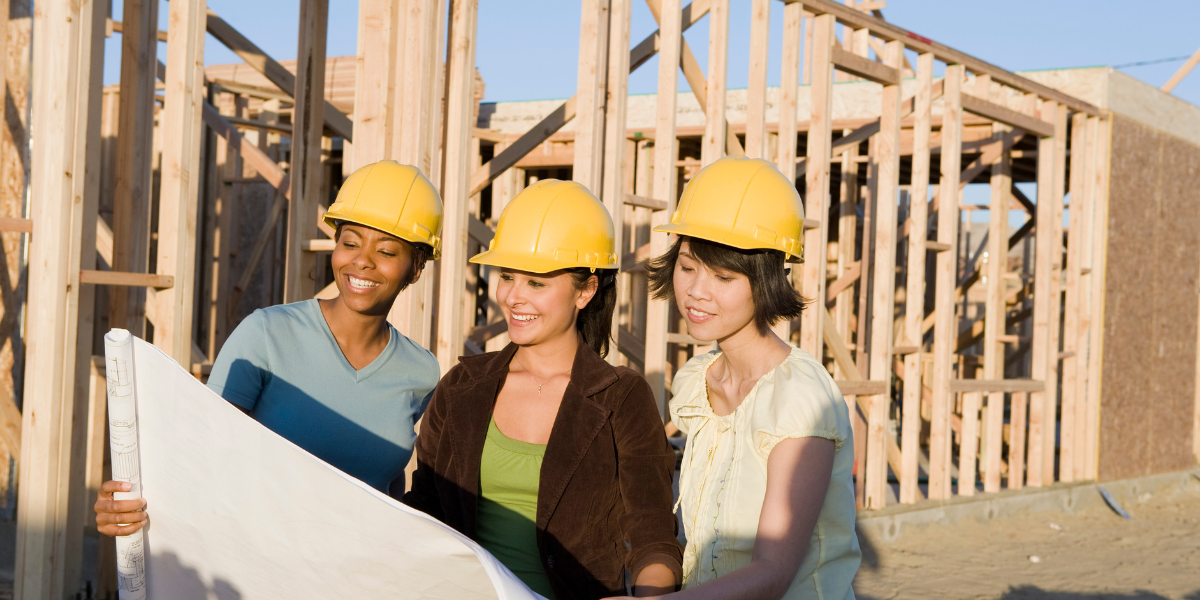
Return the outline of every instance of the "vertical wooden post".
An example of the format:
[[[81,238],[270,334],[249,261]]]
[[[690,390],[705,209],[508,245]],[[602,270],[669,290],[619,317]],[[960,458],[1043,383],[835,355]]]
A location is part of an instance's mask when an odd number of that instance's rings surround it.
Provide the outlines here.
[[[1080,475],[1076,471],[1076,440],[1083,440],[1075,418],[1080,380],[1075,366],[1083,361],[1078,355],[1082,350],[1080,345],[1081,295],[1081,263],[1084,258],[1083,247],[1090,224],[1086,219],[1088,201],[1087,176],[1089,164],[1088,115],[1077,112],[1071,119],[1070,179],[1069,184],[1070,204],[1065,281],[1065,303],[1063,333],[1062,394],[1059,480],[1066,482],[1074,481]]]
[[[168,37],[172,40],[168,47],[165,103],[161,127],[164,140],[158,235],[157,269],[159,273],[175,276],[175,286],[157,294],[157,319],[154,344],[186,368],[190,368],[192,352],[192,325],[194,300],[197,202],[200,181],[201,111],[203,103],[203,59],[206,17],[206,0],[176,0],[170,3]]]
[[[811,96],[810,125],[807,137],[806,156],[806,172],[805,215],[808,220],[819,221],[818,227],[805,230],[802,294],[824,303],[826,279],[826,265],[828,230],[827,214],[830,195],[830,177],[832,121],[832,66],[831,57],[835,20],[834,15],[822,14],[811,19],[814,36],[811,64],[812,82],[810,90]],[[801,318],[801,347],[819,360],[823,357],[822,321],[825,310],[806,310]]]
[[[959,461],[958,496],[971,496],[975,494],[976,474],[976,462],[979,439],[979,414],[982,394],[977,392],[963,393],[962,406],[962,424],[960,440]]]
[[[1101,370],[1104,341],[1104,289],[1108,224],[1108,205],[1112,119],[1095,117],[1097,128],[1095,151],[1095,163],[1096,189],[1093,201],[1091,278],[1090,283],[1091,296],[1088,359],[1086,380],[1087,384],[1086,394],[1088,435],[1085,441],[1084,464],[1085,477],[1097,479],[1098,458]],[[1193,437],[1194,450],[1200,461],[1200,385],[1197,385],[1198,395],[1196,414],[1196,428]],[[1196,371],[1200,378],[1200,368]]]
[[[1007,480],[1009,489],[1022,489],[1024,481],[1026,430],[1028,407],[1028,396],[1026,392],[1012,393],[1008,463],[1009,467]]]
[[[982,268],[985,279],[984,348],[984,379],[1004,379],[1005,345],[1000,339],[1005,333],[1006,306],[1005,301],[1006,284],[1004,274],[1006,270],[1008,250],[1008,221],[1012,182],[1011,151],[1002,151],[991,165],[988,242],[986,263]],[[981,469],[984,475],[984,492],[999,492],[1001,481],[1000,467],[1002,460],[1000,453],[1004,415],[1004,392],[989,392],[987,396],[987,404],[984,416],[983,438],[986,442]],[[1010,131],[1009,127],[993,123],[993,137],[999,140]]]
[[[76,395],[79,334],[86,333],[85,347],[90,355],[91,330],[77,330],[81,307],[79,276],[87,208],[95,213],[98,190],[98,172],[87,173],[88,165],[98,169],[99,129],[105,12],[98,2],[50,3],[38,7],[34,14],[33,61],[44,76],[33,77],[33,100],[38,104],[31,123],[39,141],[32,146],[31,215],[37,235],[30,237],[30,272],[24,401],[22,420],[14,598],[25,600],[69,597],[79,590],[86,445],[87,395]],[[93,218],[90,259],[95,260]]]
[[[797,116],[797,107],[799,91],[801,34],[802,5],[798,3],[784,4],[780,95],[779,102],[779,122],[777,150],[775,160],[776,164],[785,177],[794,184],[796,180]],[[791,320],[783,320],[773,327],[774,332],[785,342],[791,342]]]
[[[1081,222],[1077,237],[1072,243],[1078,246],[1080,272],[1077,277],[1078,304],[1067,303],[1067,310],[1079,313],[1077,331],[1063,342],[1075,338],[1074,377],[1076,383],[1074,397],[1075,410],[1072,418],[1075,423],[1076,437],[1073,452],[1073,471],[1076,479],[1086,479],[1090,477],[1087,467],[1089,442],[1097,431],[1089,427],[1087,393],[1088,356],[1092,345],[1090,334],[1092,313],[1091,304],[1096,301],[1091,292],[1091,280],[1099,275],[1093,267],[1094,258],[1093,243],[1096,198],[1099,181],[1098,173],[1099,121],[1098,117],[1089,117],[1086,122],[1087,156],[1084,172],[1084,186],[1082,202],[1076,202],[1073,193],[1070,209],[1071,223]],[[1072,225],[1071,233],[1075,233],[1076,228]]]
[[[880,131],[876,136],[878,184],[876,197],[874,286],[872,296],[870,378],[890,383],[892,376],[893,325],[895,300],[895,275],[900,158],[901,88],[897,85],[884,85],[882,92]],[[866,484],[864,501],[867,509],[883,508],[886,503],[887,471],[887,427],[890,393],[871,395],[869,400]],[[896,41],[886,42],[883,59],[885,64],[899,71],[903,65],[903,43]]]
[[[590,190],[595,194],[601,195],[602,171],[604,164],[604,148],[608,43],[609,0],[582,0],[577,80],[574,157],[572,179]],[[625,50],[619,47],[618,52]]]
[[[1054,480],[1055,430],[1055,418],[1057,381],[1057,336],[1051,336],[1051,329],[1057,329],[1058,315],[1053,297],[1058,293],[1053,266],[1058,262],[1053,256],[1060,246],[1055,239],[1055,201],[1061,206],[1062,195],[1056,192],[1059,164],[1066,164],[1060,153],[1065,151],[1066,125],[1066,108],[1047,100],[1041,106],[1041,118],[1055,123],[1055,136],[1039,138],[1037,183],[1038,193],[1035,262],[1034,303],[1031,360],[1032,379],[1045,381],[1046,391],[1032,393],[1030,402],[1027,485],[1034,487],[1051,484]]]
[[[291,303],[311,298],[316,290],[315,274],[316,254],[302,250],[303,241],[316,239],[318,228],[315,218],[317,207],[322,200],[320,194],[323,171],[321,167],[321,144],[324,126],[325,56],[329,0],[306,0],[300,3],[300,19],[296,84],[293,96],[295,101],[291,142],[291,176],[292,194],[288,214],[285,259],[284,302]]]
[[[393,98],[395,69],[393,65],[403,55],[397,39],[397,14],[400,0],[360,0],[357,45],[354,107],[353,154],[348,159],[352,171],[371,163],[391,156],[389,150],[395,102]]]
[[[624,249],[625,195],[628,191],[627,180],[632,177],[632,156],[625,134],[628,92],[629,54],[625,49],[629,47],[631,22],[632,0],[609,0],[607,86],[608,95],[604,139],[604,156],[602,198],[613,220],[615,236],[614,245],[619,261]],[[620,324],[618,319],[612,319],[611,344],[607,360],[612,364],[618,364],[621,354],[616,348]],[[617,285],[628,288],[628,278],[617,277]],[[618,289],[618,297],[622,297],[627,289]]]
[[[954,296],[957,274],[958,220],[959,215],[958,202],[961,170],[962,114],[961,92],[965,73],[962,64],[947,65],[943,85],[943,100],[942,149],[937,201],[937,241],[949,247],[938,251],[936,258],[932,382],[929,493],[929,499],[948,499],[951,494],[950,468],[951,464],[951,452],[950,421],[953,396],[950,389],[957,332]]]
[[[442,196],[444,202],[443,247],[440,269],[439,297],[442,301],[438,312],[436,354],[443,373],[453,367],[463,350],[462,315],[467,262],[468,222],[467,204],[472,157],[469,151],[474,124],[475,44],[478,0],[452,0],[451,15],[445,123],[445,144],[442,162],[444,169]]]
[[[917,86],[914,108],[914,132],[909,220],[906,293],[904,315],[904,344],[915,346],[917,351],[904,355],[903,402],[901,433],[901,465],[899,502],[912,503],[920,499],[918,484],[918,460],[921,423],[923,332],[922,324],[925,310],[925,282],[928,221],[928,188],[930,173],[930,149],[933,67],[933,53],[923,53],[917,58]]]
[[[216,178],[219,189],[217,197],[217,230],[219,238],[214,240],[212,258],[215,270],[210,292],[211,304],[210,316],[211,322],[209,345],[210,357],[215,358],[230,332],[227,307],[231,296],[233,258],[235,252],[237,235],[236,228],[240,184],[229,183],[232,179],[242,177],[243,171],[240,147],[225,143],[223,138],[218,140],[218,158],[219,172]],[[246,118],[248,110],[248,97],[236,94],[232,99],[231,113],[237,118]]]
[[[678,152],[678,141],[676,137],[676,115],[679,67],[682,48],[682,18],[680,0],[663,0],[661,4],[660,42],[655,141],[653,164],[653,189],[654,197],[667,203],[666,209],[653,212],[651,219],[651,228],[667,223],[676,206],[678,176],[675,164]],[[666,301],[652,300],[647,307],[645,347],[645,375],[655,395],[661,414],[665,414],[666,400],[665,388],[667,359],[667,338],[670,307]],[[666,233],[650,233],[651,256],[659,256],[669,248],[670,242]]]
[[[113,271],[144,272],[148,271],[152,166],[152,150],[155,113],[155,94],[157,59],[159,0],[126,0],[124,4],[121,40],[121,71],[118,134],[116,138],[116,165],[113,222]],[[135,335],[144,336],[146,290],[115,285],[110,290],[110,327],[125,328]]]
[[[709,17],[710,22],[708,58],[709,62],[706,96],[707,101],[705,123],[705,132],[702,142],[701,163],[706,166],[724,156],[727,145],[726,135],[727,131],[725,114],[727,105],[726,90],[728,55],[728,40],[730,0],[712,0]]]
[[[746,117],[746,156],[753,158],[764,158],[766,150],[766,108],[767,78],[769,51],[769,34],[770,0],[752,0],[751,9],[751,30]]]

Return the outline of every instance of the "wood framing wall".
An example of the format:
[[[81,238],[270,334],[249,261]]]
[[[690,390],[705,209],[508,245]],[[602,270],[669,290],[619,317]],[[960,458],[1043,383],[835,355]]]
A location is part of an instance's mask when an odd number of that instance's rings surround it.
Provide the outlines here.
[[[793,179],[805,202],[805,263],[792,271],[793,284],[814,301],[802,317],[776,331],[826,364],[844,395],[854,423],[857,497],[861,508],[1183,468],[1200,449],[1200,395],[1198,387],[1200,224],[1183,218],[1197,147],[1111,114],[1091,103],[891,25],[878,16],[829,0],[785,1],[779,61],[770,55],[770,1],[645,0],[660,29],[642,40],[629,39],[633,0],[582,0],[576,94],[564,102],[544,101],[509,125],[500,106],[480,105],[484,83],[475,66],[479,0],[360,0],[357,57],[325,57],[327,2],[302,3],[296,61],[276,61],[198,0],[127,0],[108,28],[122,36],[121,85],[102,88],[98,76],[107,3],[83,2],[48,10],[36,26],[71,44],[37,46],[35,65],[60,65],[70,77],[41,81],[33,103],[24,91],[29,19],[11,18],[7,30],[8,129],[0,148],[0,222],[8,269],[1,281],[0,366],[15,374],[0,386],[28,404],[0,404],[0,487],[9,453],[22,449],[22,507],[18,563],[18,598],[57,598],[79,586],[79,532],[104,465],[103,367],[94,362],[99,332],[121,324],[148,337],[203,379],[231,330],[254,308],[338,293],[326,268],[334,240],[320,218],[350,171],[383,158],[417,165],[441,191],[446,208],[442,256],[394,306],[388,320],[451,367],[460,355],[502,348],[508,341],[495,296],[497,272],[465,262],[492,239],[500,211],[524,186],[549,177],[579,179],[604,201],[617,225],[621,262],[611,361],[643,372],[664,409],[674,371],[709,346],[691,338],[676,308],[648,298],[644,262],[671,242],[651,228],[668,220],[681,190],[704,166],[730,153],[764,157]],[[734,10],[751,15],[750,88],[727,91],[729,19]],[[628,76],[657,55],[657,95],[629,97]],[[66,99],[33,115],[48,140],[29,161],[25,106]],[[201,69],[206,32],[245,61]],[[708,65],[700,65],[682,34],[693,26],[709,27]],[[963,203],[967,185],[989,186],[986,204]],[[23,213],[26,181],[33,181],[32,216]],[[27,0],[9,0],[11,16],[28,14]],[[780,67],[781,88],[768,88],[771,64]],[[158,10],[169,10],[170,30],[156,29]],[[29,256],[28,306],[20,269]]]

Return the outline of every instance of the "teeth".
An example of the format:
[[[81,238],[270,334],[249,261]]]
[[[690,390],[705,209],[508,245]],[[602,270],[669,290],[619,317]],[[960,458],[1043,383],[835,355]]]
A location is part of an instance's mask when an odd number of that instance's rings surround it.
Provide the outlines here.
[[[539,317],[536,315],[518,315],[514,314],[512,319],[519,321],[530,321],[534,320]]]
[[[351,285],[355,287],[362,288],[366,288],[375,287],[379,285],[378,283],[360,279],[350,276],[349,279]]]
[[[702,317],[711,316],[711,314],[700,311],[697,310],[693,308],[694,309],[689,309],[689,313],[698,317]]]

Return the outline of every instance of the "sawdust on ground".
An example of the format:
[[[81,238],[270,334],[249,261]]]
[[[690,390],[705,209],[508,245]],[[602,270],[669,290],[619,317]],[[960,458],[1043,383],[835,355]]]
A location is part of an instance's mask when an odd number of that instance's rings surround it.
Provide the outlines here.
[[[1106,508],[1093,508],[1074,513],[1042,512],[986,522],[967,519],[956,524],[907,529],[893,544],[875,544],[863,539],[864,561],[854,584],[858,600],[919,599],[1159,600],[1200,600],[1200,494],[1182,491],[1145,494],[1124,506],[1133,518],[1127,521]]]

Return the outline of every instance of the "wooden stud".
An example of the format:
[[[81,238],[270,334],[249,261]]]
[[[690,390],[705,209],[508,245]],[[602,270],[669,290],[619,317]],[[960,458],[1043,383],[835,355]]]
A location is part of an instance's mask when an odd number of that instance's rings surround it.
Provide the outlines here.
[[[957,492],[959,496],[973,496],[976,490],[976,482],[977,454],[979,439],[979,413],[982,394],[978,392],[963,393],[962,402],[962,434],[960,438],[959,455],[959,472]]]
[[[880,133],[875,137],[877,154],[875,163],[878,173],[875,222],[875,253],[874,284],[872,292],[870,378],[874,380],[890,381],[892,376],[893,319],[895,302],[895,275],[900,158],[899,151],[901,104],[901,90],[897,80],[897,84],[883,86]],[[885,393],[869,396],[868,437],[865,506],[869,509],[883,508],[886,503],[887,472],[886,433],[890,395]],[[902,64],[903,46],[901,42],[888,42],[885,48],[884,63],[898,71]]]
[[[321,147],[324,125],[325,54],[328,14],[328,0],[314,0],[300,3],[300,28],[294,96],[293,129],[290,164],[292,187],[291,206],[288,212],[285,256],[284,303],[291,303],[311,298],[316,293],[316,256],[302,251],[301,242],[316,238],[318,232],[314,212],[323,201],[320,195],[323,170],[321,166]]]
[[[663,0],[661,4],[660,44],[655,139],[653,162],[653,197],[667,202],[667,210],[652,212],[651,227],[665,224],[674,210],[678,195],[677,188],[678,171],[675,165],[678,152],[678,142],[676,138],[676,119],[678,76],[678,64],[682,50],[682,18],[675,16],[680,14],[680,0]],[[649,303],[647,310],[645,344],[645,375],[658,403],[660,414],[665,415],[666,403],[667,336],[669,324],[669,305],[666,301],[654,300]],[[667,251],[671,242],[666,233],[651,233],[651,255],[658,256]]]
[[[948,499],[951,494],[950,468],[951,454],[950,422],[952,397],[950,387],[954,351],[952,338],[957,332],[953,293],[947,293],[954,287],[957,273],[958,215],[958,198],[960,186],[962,127],[961,101],[964,69],[960,63],[946,66],[943,90],[944,106],[943,110],[941,168],[937,201],[938,223],[937,241],[948,246],[950,250],[937,253],[935,271],[935,317],[933,346],[929,492],[929,499]]]
[[[920,499],[918,484],[919,439],[922,421],[920,411],[923,387],[922,380],[923,333],[921,324],[925,309],[925,285],[928,212],[928,189],[930,165],[929,139],[931,134],[933,79],[933,54],[923,53],[918,57],[916,74],[917,82],[910,200],[906,290],[904,314],[905,342],[916,346],[916,351],[904,356],[901,451],[902,455],[899,499],[900,503],[913,503]]]
[[[805,231],[804,245],[805,259],[802,270],[802,293],[809,297],[823,299],[825,295],[828,222],[827,216],[830,194],[830,176],[832,121],[832,66],[829,55],[834,37],[834,17],[823,13],[811,19],[814,32],[814,51],[811,61],[812,82],[810,90],[811,96],[810,127],[807,135],[805,213],[806,217],[819,220],[819,226]],[[822,347],[823,311],[809,310],[801,316],[801,348],[816,357],[823,356]]]
[[[1099,178],[1097,174],[1100,166],[1096,157],[1099,152],[1099,118],[1091,117],[1085,122],[1087,156],[1084,171],[1083,202],[1071,201],[1071,221],[1083,224],[1077,228],[1072,225],[1071,234],[1079,228],[1078,237],[1074,243],[1079,248],[1078,305],[1068,302],[1064,311],[1076,311],[1080,313],[1075,335],[1064,334],[1064,351],[1068,339],[1074,338],[1079,357],[1073,360],[1076,382],[1074,419],[1076,434],[1075,446],[1073,450],[1073,471],[1076,479],[1090,478],[1087,466],[1088,449],[1097,431],[1089,427],[1086,387],[1088,366],[1087,356],[1090,350],[1091,303],[1096,301],[1091,294],[1091,280],[1100,275],[1092,270],[1093,254],[1094,215]],[[1069,367],[1064,363],[1064,380]]]
[[[627,111],[629,66],[628,55],[623,49],[629,47],[631,22],[632,0],[609,0],[607,87],[608,95],[603,152],[604,156],[602,198],[614,223],[614,247],[619,253],[624,246],[625,200],[632,184],[633,156],[629,142],[624,136]],[[618,319],[613,319],[609,352],[606,358],[613,365],[619,364],[621,353],[617,351],[616,342],[619,338],[620,324]],[[618,298],[628,292],[629,284],[628,278],[617,277]]]
[[[1084,442],[1084,477],[1094,480],[1098,478],[1098,447],[1099,443],[1101,370],[1104,344],[1104,324],[1105,304],[1104,290],[1108,225],[1108,205],[1112,118],[1094,118],[1096,122],[1094,153],[1096,183],[1092,211],[1092,236],[1090,294],[1089,342],[1085,397],[1087,420],[1087,435]],[[1193,439],[1195,450],[1200,456],[1200,429],[1196,429]],[[1200,427],[1200,405],[1197,409],[1197,423]]]
[[[787,179],[795,184],[796,177],[797,123],[797,107],[799,92],[802,6],[798,4],[784,5],[783,30],[783,54],[781,64],[781,82],[779,100],[778,148],[775,157],[776,164]],[[772,328],[783,341],[791,343],[791,320],[782,320]]]
[[[1081,263],[1085,256],[1082,250],[1087,230],[1092,228],[1086,216],[1090,200],[1087,179],[1090,160],[1088,144],[1088,116],[1077,112],[1071,119],[1070,175],[1069,188],[1071,204],[1070,208],[1065,279],[1065,308],[1063,315],[1063,352],[1069,355],[1062,360],[1062,382],[1059,480],[1071,483],[1083,474],[1076,471],[1077,440],[1082,440],[1081,423],[1075,418],[1076,407],[1080,405],[1078,390],[1083,381],[1079,379],[1078,364],[1087,364],[1078,354],[1080,350],[1081,312],[1084,308],[1081,304]]]
[[[1009,489],[1021,489],[1024,483],[1025,449],[1028,401],[1028,392],[1017,392],[1012,394],[1010,408],[1010,428],[1007,485]]]
[[[388,134],[394,115],[395,61],[398,52],[397,27],[399,0],[360,0],[356,60],[353,135],[353,154],[346,159],[354,170],[391,156],[389,151],[391,138]]]
[[[577,116],[575,120],[574,157],[572,179],[599,196],[601,192],[604,146],[608,44],[609,0],[582,0],[576,100]]]
[[[711,0],[711,6],[708,55],[709,65],[706,94],[707,103],[706,110],[705,131],[702,143],[701,163],[706,166],[724,156],[727,148],[726,95],[726,80],[727,76],[729,19],[730,0]]]
[[[442,258],[440,262],[439,296],[442,300],[437,317],[436,353],[443,374],[455,365],[463,350],[464,333],[460,316],[465,309],[466,298],[463,292],[466,279],[468,214],[467,203],[472,193],[468,186],[473,159],[469,151],[474,124],[471,118],[474,113],[475,47],[478,0],[452,0],[445,122],[445,145],[443,155],[444,174],[442,186],[442,197],[444,202]],[[446,310],[454,306],[458,310]]]
[[[83,240],[94,232],[99,180],[98,161],[104,28],[105,16],[97,2],[49,3],[34,11],[33,61],[40,70],[57,76],[33,78],[33,97],[40,109],[33,112],[32,130],[37,131],[38,142],[32,146],[31,212],[35,232],[29,243],[29,295],[27,309],[26,356],[19,473],[14,598],[65,598],[78,592],[84,520],[87,396],[77,394],[79,367],[74,358],[81,337],[90,348],[91,327],[78,328],[80,311],[94,309],[81,298],[78,274],[84,254],[95,264],[95,242],[86,254],[74,240]],[[93,226],[85,235],[84,224]]]
[[[153,139],[157,54],[158,0],[126,0],[123,9],[123,28],[121,42],[121,78],[116,145],[115,183],[113,215],[114,249],[112,268],[119,271],[146,272],[149,264],[151,185],[151,150]],[[110,328],[123,328],[140,337],[145,335],[144,318],[146,295],[144,290],[112,289],[110,293]]]
[[[766,149],[766,108],[768,56],[769,50],[769,34],[770,0],[752,0],[751,9],[751,34],[749,58],[749,81],[747,94],[746,119],[746,156],[753,158],[764,158]]]
[[[1005,293],[1007,284],[1004,278],[1008,254],[1008,234],[1012,160],[1009,150],[999,153],[991,164],[989,217],[986,263],[983,270],[986,283],[984,315],[984,379],[1004,379],[1005,345],[1001,338],[1005,335],[1006,313]],[[980,465],[984,480],[984,492],[998,492],[1001,484],[1001,463],[1002,431],[1004,416],[1004,392],[992,392],[987,395],[983,429],[983,456]],[[993,135],[1001,139],[1010,128],[1001,124],[993,124]]]

